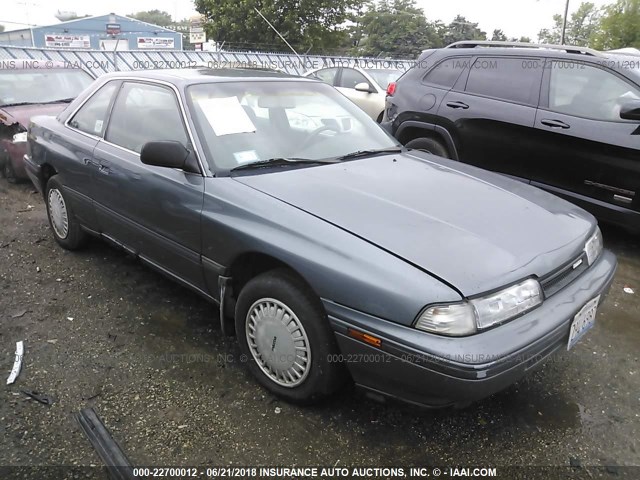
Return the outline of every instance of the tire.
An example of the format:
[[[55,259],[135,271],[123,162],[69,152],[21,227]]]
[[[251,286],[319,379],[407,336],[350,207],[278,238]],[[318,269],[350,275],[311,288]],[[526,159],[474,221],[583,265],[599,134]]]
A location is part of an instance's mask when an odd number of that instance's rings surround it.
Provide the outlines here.
[[[75,250],[81,248],[87,241],[87,234],[81,229],[80,225],[73,214],[73,212],[64,195],[62,186],[56,176],[52,176],[47,182],[45,194],[45,202],[50,226],[56,241],[60,246],[68,250]]]
[[[384,115],[384,111],[380,113],[376,120],[377,123],[379,124],[383,121]]]
[[[410,141],[405,145],[407,148],[419,150],[436,155],[442,157],[447,158],[451,158],[447,149],[442,143],[437,140],[430,138],[422,137]]]
[[[242,354],[246,356],[248,368],[260,384],[276,395],[292,403],[305,404],[317,403],[337,390],[347,378],[346,371],[343,364],[331,361],[331,356],[339,353],[336,341],[320,301],[296,275],[285,269],[278,269],[261,274],[249,281],[241,291],[236,305],[235,318],[237,338]],[[281,313],[284,317],[286,311],[289,315],[288,329],[276,316]],[[271,359],[265,357],[264,353],[271,354]]]

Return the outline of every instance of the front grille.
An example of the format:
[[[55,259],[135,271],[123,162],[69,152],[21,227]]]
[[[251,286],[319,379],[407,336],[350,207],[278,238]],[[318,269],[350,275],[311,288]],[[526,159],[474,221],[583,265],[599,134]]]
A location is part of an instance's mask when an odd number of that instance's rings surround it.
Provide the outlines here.
[[[575,280],[582,272],[588,268],[588,262],[586,254],[584,252],[572,261],[543,278],[540,282],[546,298],[550,297]],[[573,267],[580,262],[579,266]]]

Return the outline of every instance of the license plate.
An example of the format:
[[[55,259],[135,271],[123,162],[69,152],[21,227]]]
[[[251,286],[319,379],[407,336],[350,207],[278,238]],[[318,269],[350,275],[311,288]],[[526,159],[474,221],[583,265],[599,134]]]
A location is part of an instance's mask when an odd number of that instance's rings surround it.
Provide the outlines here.
[[[597,308],[600,300],[600,295],[587,303],[575,316],[571,326],[567,350],[571,349],[584,335],[588,331],[594,326],[596,317]]]

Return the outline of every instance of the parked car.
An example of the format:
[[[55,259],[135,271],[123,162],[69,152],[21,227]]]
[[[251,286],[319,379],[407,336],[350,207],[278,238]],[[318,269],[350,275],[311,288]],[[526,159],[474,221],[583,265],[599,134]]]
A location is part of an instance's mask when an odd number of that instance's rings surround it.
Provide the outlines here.
[[[90,85],[94,78],[90,73],[78,68],[72,68],[61,62],[38,60],[9,60],[0,62],[0,174],[12,182],[27,177],[24,169],[23,158],[26,151],[27,128],[31,117],[35,115],[55,115],[62,111],[80,92]]]
[[[603,249],[602,236],[592,215],[575,206],[538,189],[468,165],[403,148],[348,99],[323,82],[267,72],[189,69],[116,73],[103,76],[57,117],[41,116],[31,120],[27,173],[44,196],[53,236],[64,249],[81,248],[89,233],[115,244],[219,306],[222,333],[235,331],[250,370],[265,388],[292,402],[314,402],[338,389],[348,374],[357,384],[374,392],[434,407],[469,402],[507,387],[556,351],[572,347],[591,326],[616,269],[615,255]],[[335,118],[349,118],[350,128],[335,123]]]
[[[373,119],[380,123],[384,115],[386,92],[388,85],[402,75],[402,71],[394,69],[367,69],[348,67],[334,67],[313,70],[305,73],[304,77],[312,77],[334,86],[363,110]]]
[[[601,219],[640,232],[640,61],[635,57],[603,53],[580,47],[473,41],[456,43],[444,49],[424,51],[415,67],[390,87],[384,126],[405,145],[512,176],[563,197],[589,210]]]

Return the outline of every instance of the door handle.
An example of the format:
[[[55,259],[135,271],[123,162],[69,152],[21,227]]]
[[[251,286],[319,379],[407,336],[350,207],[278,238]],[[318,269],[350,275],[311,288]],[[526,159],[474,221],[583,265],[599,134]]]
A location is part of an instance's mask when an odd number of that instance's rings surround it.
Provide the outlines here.
[[[90,158],[83,158],[83,161],[85,165],[99,168],[100,166],[101,165],[97,162],[96,162]]]
[[[553,128],[569,129],[570,125],[566,123],[559,120],[544,119],[540,122],[544,125]]]
[[[465,110],[469,108],[469,105],[459,101],[456,101],[452,102],[448,102],[446,105],[451,108],[458,109],[465,109]]]

